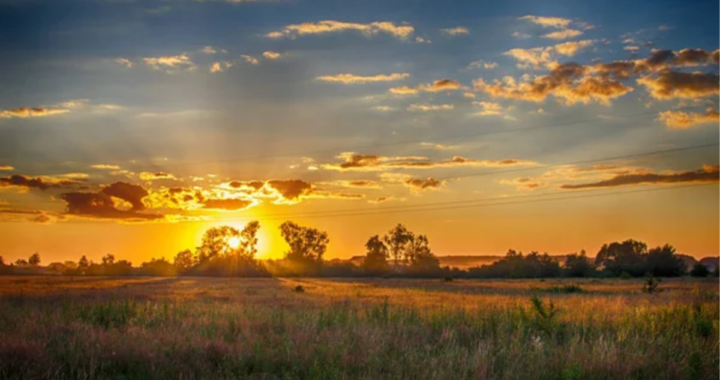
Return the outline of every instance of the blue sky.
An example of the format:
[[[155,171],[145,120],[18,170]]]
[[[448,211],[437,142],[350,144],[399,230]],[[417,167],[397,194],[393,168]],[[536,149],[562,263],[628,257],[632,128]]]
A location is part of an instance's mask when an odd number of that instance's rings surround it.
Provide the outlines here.
[[[53,233],[61,236],[79,224],[97,223],[107,234],[126,231],[115,222],[132,223],[131,216],[164,215],[154,223],[174,224],[168,229],[197,230],[232,217],[240,221],[273,213],[357,208],[378,209],[382,204],[417,205],[478,197],[508,197],[542,193],[568,194],[567,183],[587,183],[607,191],[697,183],[717,183],[718,148],[710,146],[677,153],[603,162],[616,168],[569,165],[584,177],[555,168],[473,177],[477,173],[514,167],[554,165],[693,146],[717,142],[718,6],[717,1],[515,1],[493,2],[386,1],[62,0],[52,1],[0,0],[0,168],[2,221],[23,234],[7,248],[18,255],[29,246],[19,240]],[[678,244],[684,249],[717,254],[717,212],[717,186],[706,186],[689,199],[678,191],[660,192],[658,203],[678,203],[704,226]],[[437,250],[448,254],[493,252],[513,243],[511,235],[485,245],[479,237],[458,240],[448,229],[458,215],[444,211],[439,219],[431,215],[403,216],[383,223],[412,222],[435,233]],[[63,193],[99,193],[116,181],[129,183],[148,192],[137,215],[76,208]],[[212,196],[254,202],[241,209],[215,211],[200,201],[180,207],[157,205],[152,199],[172,187],[189,190],[196,187]],[[654,242],[676,226],[632,225],[618,229],[594,222],[594,229],[608,228],[609,233],[587,233],[566,243],[547,243],[560,252],[587,241],[589,246],[608,238],[643,235]],[[284,186],[304,186],[299,195],[268,185],[262,190],[275,195],[226,192],[229,181],[274,180],[292,181]],[[318,224],[340,235],[340,229],[357,228],[361,233],[336,244],[336,257],[361,245],[374,223],[350,221]],[[619,200],[583,201],[566,216],[579,220],[599,202],[618,212],[627,206]],[[73,177],[78,183],[40,188],[9,182],[11,174],[55,183]],[[521,222],[528,248],[537,248],[554,237],[533,232],[530,221]],[[336,165],[350,159],[343,151],[375,157],[372,164],[346,170]],[[639,201],[631,208],[649,219],[667,217],[673,213]],[[119,244],[108,247],[89,242],[86,250],[110,249],[125,252]],[[612,63],[630,65],[630,72],[604,71]],[[429,165],[421,170],[406,164],[419,157]],[[141,172],[168,174],[166,178],[142,179]],[[348,181],[372,181],[374,186],[349,186]],[[464,212],[471,223],[488,216]],[[18,209],[47,217],[26,219]],[[124,213],[123,200],[113,197],[114,207]],[[117,166],[115,170],[92,168],[99,164]],[[59,258],[68,250],[52,246]]]

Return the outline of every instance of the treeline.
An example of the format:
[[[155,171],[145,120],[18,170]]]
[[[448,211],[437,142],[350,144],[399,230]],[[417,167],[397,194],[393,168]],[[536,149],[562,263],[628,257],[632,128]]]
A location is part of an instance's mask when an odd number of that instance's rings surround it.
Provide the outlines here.
[[[463,270],[450,266],[441,267],[439,260],[432,251],[427,236],[417,235],[400,223],[385,234],[370,236],[365,245],[365,254],[359,264],[341,260],[326,261],[323,257],[330,241],[327,232],[288,221],[280,225],[280,233],[290,247],[282,260],[256,260],[259,223],[253,220],[240,230],[227,226],[212,228],[204,233],[201,245],[193,250],[187,249],[177,253],[171,263],[164,258],[154,259],[135,267],[127,260],[116,260],[113,254],[106,254],[100,263],[91,262],[83,255],[78,262],[52,263],[44,269],[45,273],[61,274],[75,276],[209,276],[263,277],[281,276],[356,277],[434,277],[457,278],[541,278],[564,277],[637,277],[644,276],[672,277],[688,275],[687,264],[670,244],[649,249],[645,243],[629,240],[603,245],[594,259],[589,258],[584,251],[567,255],[564,265],[555,257],[535,252],[527,254],[511,250],[497,262]],[[42,274],[39,254],[35,253],[26,260],[20,259],[8,266],[0,256],[0,274]],[[689,274],[698,277],[705,277],[711,274],[705,265],[698,262]],[[718,276],[718,265],[714,266],[713,275]]]

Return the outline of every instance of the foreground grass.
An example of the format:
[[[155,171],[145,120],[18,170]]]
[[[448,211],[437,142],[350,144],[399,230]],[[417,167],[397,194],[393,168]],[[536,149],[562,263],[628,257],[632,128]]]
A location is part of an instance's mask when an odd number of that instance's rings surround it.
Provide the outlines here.
[[[713,379],[718,378],[718,285],[715,280],[664,280],[661,294],[641,294],[639,280],[470,281],[399,280],[180,279],[89,279],[4,277],[0,281],[0,378],[64,378],[161,379],[180,378],[377,379],[381,378],[432,379]]]

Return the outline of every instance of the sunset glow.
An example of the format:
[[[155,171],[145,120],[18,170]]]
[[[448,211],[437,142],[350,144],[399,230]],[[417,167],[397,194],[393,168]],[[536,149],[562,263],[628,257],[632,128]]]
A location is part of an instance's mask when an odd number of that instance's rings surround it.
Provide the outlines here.
[[[86,258],[97,261],[110,252],[137,265],[152,258],[171,258],[184,249],[196,250],[206,229],[227,225],[240,230],[253,219],[260,223],[256,258],[281,259],[289,250],[278,228],[286,219],[329,232],[326,260],[364,255],[366,239],[399,223],[428,236],[437,255],[502,255],[510,248],[560,255],[585,249],[593,256],[604,243],[634,238],[654,246],[670,243],[681,253],[698,258],[718,255],[718,11],[718,2],[667,2],[647,12],[647,3],[612,1],[601,9],[572,1],[491,3],[459,2],[447,8],[439,1],[420,11],[402,2],[372,1],[368,3],[285,1],[63,1],[0,1],[0,31],[14,38],[1,39],[0,136],[0,254],[10,263],[39,251],[45,263]],[[228,244],[236,249],[242,240],[232,237]]]

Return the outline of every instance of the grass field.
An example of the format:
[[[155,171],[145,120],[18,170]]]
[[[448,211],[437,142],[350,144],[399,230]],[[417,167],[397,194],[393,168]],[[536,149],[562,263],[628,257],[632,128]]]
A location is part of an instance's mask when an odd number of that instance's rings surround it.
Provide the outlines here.
[[[642,280],[472,280],[445,282],[438,280],[374,279],[72,278],[66,277],[0,277],[0,378],[35,379],[180,379],[236,378],[281,379],[718,379],[718,283],[716,279],[696,280],[688,278],[662,281],[659,294],[641,293]]]

